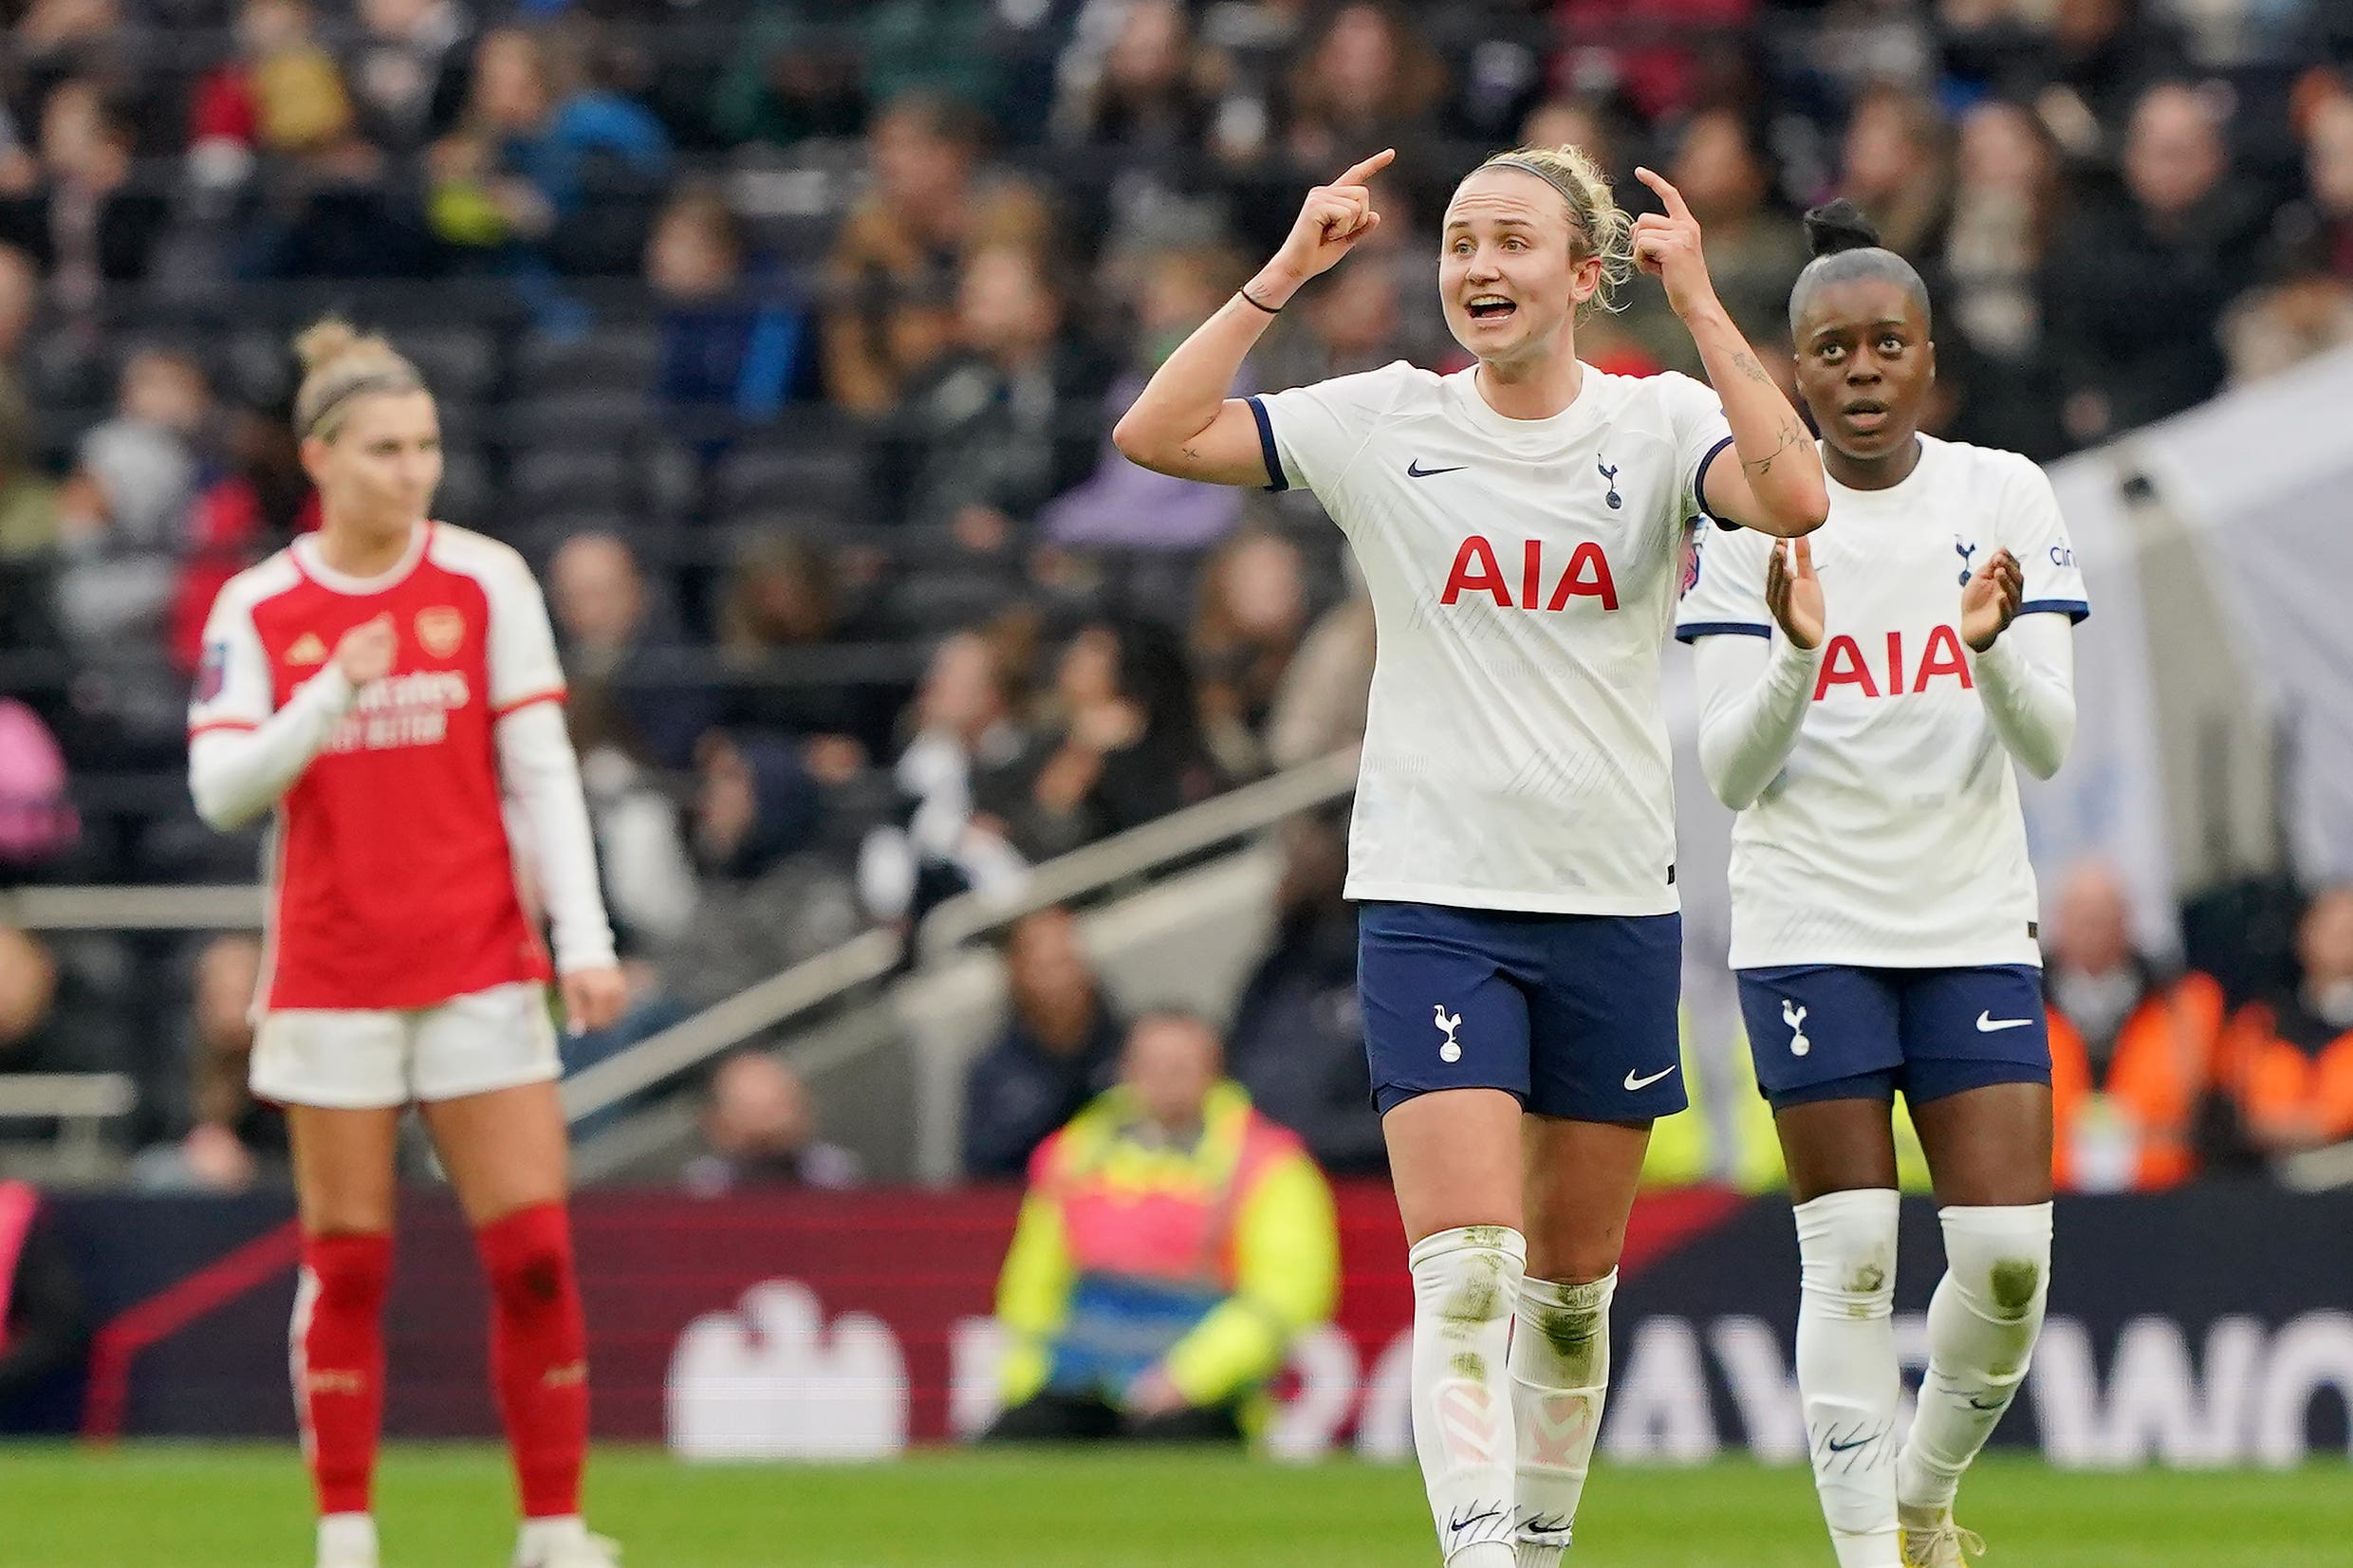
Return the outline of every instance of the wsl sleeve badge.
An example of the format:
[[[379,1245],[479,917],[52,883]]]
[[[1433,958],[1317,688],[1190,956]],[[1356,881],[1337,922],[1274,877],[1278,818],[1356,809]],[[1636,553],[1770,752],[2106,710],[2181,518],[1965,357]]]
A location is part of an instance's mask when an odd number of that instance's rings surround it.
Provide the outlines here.
[[[225,690],[229,656],[228,645],[224,641],[213,640],[205,643],[194,681],[193,701],[198,704],[210,703],[217,699]]]
[[[1683,527],[1678,599],[1686,596],[1698,584],[1701,569],[1701,550],[1702,520],[1696,517],[1686,520]]]

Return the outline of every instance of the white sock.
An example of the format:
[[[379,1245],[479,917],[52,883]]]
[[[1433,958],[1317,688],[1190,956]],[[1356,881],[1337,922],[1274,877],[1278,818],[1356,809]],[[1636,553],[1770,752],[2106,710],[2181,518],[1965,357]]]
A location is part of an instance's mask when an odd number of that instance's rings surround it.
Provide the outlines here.
[[[1587,1474],[1604,1402],[1610,1362],[1609,1308],[1617,1281],[1615,1270],[1601,1280],[1572,1285],[1529,1278],[1522,1283],[1509,1359],[1515,1422],[1518,1568],[1555,1568],[1570,1541],[1571,1528]]]
[[[317,1555],[322,1562],[343,1560],[376,1561],[380,1551],[377,1529],[371,1514],[364,1513],[342,1513],[320,1517],[317,1528]]]
[[[586,1540],[586,1530],[582,1517],[574,1515],[526,1519],[519,1529],[515,1562],[528,1568],[533,1568],[553,1552]]]
[[[1437,1232],[1413,1246],[1410,1257],[1415,1301],[1412,1368],[1413,1427],[1417,1450],[1447,1568],[1513,1568],[1513,1434],[1507,1357],[1510,1321],[1524,1276],[1526,1246],[1521,1233],[1504,1226],[1476,1226]]]
[[[1918,1395],[1918,1413],[1899,1462],[1898,1489],[1902,1521],[1915,1528],[1935,1523],[1952,1504],[1960,1476],[1979,1451],[2022,1383],[2045,1316],[2051,1253],[2052,1209],[2048,1202],[2029,1206],[1946,1208],[1939,1210],[1948,1267],[1934,1295],[1928,1316],[1931,1360]]]
[[[1840,1568],[1901,1568],[1897,1503],[1895,1427],[1902,1390],[1891,1329],[1899,1198],[1896,1190],[1872,1189],[1832,1192],[1794,1208],[1803,1274],[1795,1357],[1816,1488]]]

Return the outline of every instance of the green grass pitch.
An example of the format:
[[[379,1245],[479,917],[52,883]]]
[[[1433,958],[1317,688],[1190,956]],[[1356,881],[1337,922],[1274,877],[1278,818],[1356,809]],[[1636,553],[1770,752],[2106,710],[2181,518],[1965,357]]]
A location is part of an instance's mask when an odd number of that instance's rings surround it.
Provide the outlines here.
[[[1409,1469],[1339,1462],[1295,1468],[1220,1456],[1114,1453],[936,1454],[871,1468],[685,1467],[651,1450],[602,1451],[591,1467],[591,1522],[622,1539],[631,1568],[1434,1568],[1436,1558],[1417,1479]],[[0,1447],[0,1568],[309,1568],[306,1483],[290,1449],[135,1444],[107,1453],[47,1446]],[[2067,1474],[2007,1458],[1983,1463],[1965,1490],[1963,1519],[1990,1539],[1988,1568],[2318,1568],[2353,1563],[2353,1477],[2342,1464],[2284,1473]],[[1589,1492],[1572,1561],[1584,1568],[1825,1568],[1830,1560],[1805,1472],[1728,1463],[1695,1469],[1603,1467]],[[492,1448],[397,1448],[386,1458],[378,1501],[389,1568],[503,1568],[512,1542],[503,1458]]]

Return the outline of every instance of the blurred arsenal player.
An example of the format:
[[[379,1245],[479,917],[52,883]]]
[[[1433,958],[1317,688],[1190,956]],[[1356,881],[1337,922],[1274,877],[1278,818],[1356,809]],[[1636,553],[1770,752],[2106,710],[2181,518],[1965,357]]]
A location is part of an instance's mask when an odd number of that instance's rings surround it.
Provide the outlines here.
[[[545,987],[553,972],[574,1027],[608,1024],[623,1002],[574,756],[563,722],[564,688],[542,596],[522,559],[504,544],[429,520],[442,467],[435,404],[416,369],[386,343],[330,320],[298,341],[306,373],[294,412],[305,464],[322,497],[323,527],[229,582],[212,609],[191,717],[191,789],[207,822],[231,829],[271,810],[269,935],[250,1074],[255,1094],[287,1107],[305,1241],[290,1350],[296,1405],[319,1501],[319,1568],[375,1568],[380,1559],[369,1498],[383,1393],[382,1309],[390,1274],[397,1124],[406,1104],[417,1103],[477,1239],[493,1297],[491,1369],[514,1459],[523,1514],[515,1568],[612,1568],[616,1548],[584,1530],[577,1500],[586,1440],[585,1336],[566,1211],[566,1132],[554,1084],[560,1067]],[[508,794],[518,802],[553,933],[554,963],[525,910],[502,804]]]

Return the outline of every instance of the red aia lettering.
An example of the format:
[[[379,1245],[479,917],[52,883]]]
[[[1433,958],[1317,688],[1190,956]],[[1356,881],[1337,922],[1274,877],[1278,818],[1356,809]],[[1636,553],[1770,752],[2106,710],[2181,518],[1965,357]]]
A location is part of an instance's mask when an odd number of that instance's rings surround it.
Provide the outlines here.
[[[1467,536],[1458,548],[1441,596],[1441,604],[1454,605],[1464,594],[1488,594],[1498,608],[1535,609],[1540,601],[1544,570],[1544,550],[1541,539],[1524,542],[1519,598],[1516,602],[1491,542],[1483,535]],[[1620,605],[1607,558],[1596,543],[1586,542],[1577,544],[1543,606],[1549,613],[1565,610],[1573,597],[1598,598],[1603,611],[1615,611]]]
[[[1892,630],[1885,635],[1886,695],[1923,692],[1934,676],[1956,675],[1965,690],[1974,687],[1955,629],[1942,624],[1932,629],[1916,673],[1908,684],[1905,678],[1902,632]],[[1821,701],[1833,686],[1850,685],[1859,688],[1862,695],[1876,698],[1883,693],[1855,639],[1843,633],[1831,638],[1819,673],[1813,700]]]

